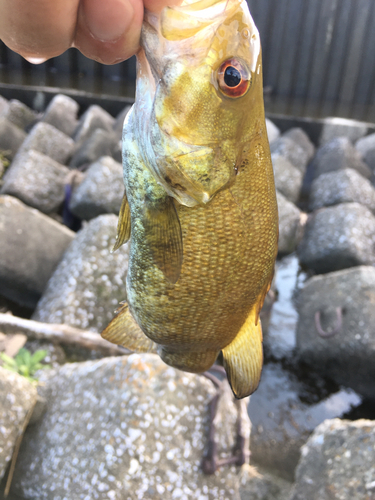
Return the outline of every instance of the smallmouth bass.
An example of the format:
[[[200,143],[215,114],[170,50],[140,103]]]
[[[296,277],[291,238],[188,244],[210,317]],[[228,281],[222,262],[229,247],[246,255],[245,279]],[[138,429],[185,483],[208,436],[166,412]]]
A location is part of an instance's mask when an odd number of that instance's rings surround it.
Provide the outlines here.
[[[159,16],[145,11],[140,50],[137,56],[137,86],[135,103],[124,122],[123,141],[123,158],[125,193],[119,217],[116,249],[130,238],[129,269],[126,282],[127,300],[118,310],[116,316],[102,334],[105,339],[138,352],[157,352],[166,363],[178,369],[198,373],[207,371],[222,351],[228,379],[236,397],[241,398],[251,394],[258,386],[263,362],[262,337],[259,313],[271,283],[277,250],[278,218],[273,173],[264,117],[261,52],[259,35],[244,0],[185,0],[180,7],[166,7]]]

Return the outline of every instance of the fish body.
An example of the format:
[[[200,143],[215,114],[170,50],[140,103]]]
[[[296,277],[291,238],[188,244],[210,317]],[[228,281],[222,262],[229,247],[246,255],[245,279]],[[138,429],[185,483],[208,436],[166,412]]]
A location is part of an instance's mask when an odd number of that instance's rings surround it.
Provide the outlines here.
[[[124,124],[123,155],[125,194],[119,220],[117,248],[130,237],[129,269],[126,282],[127,302],[102,334],[104,338],[137,351],[156,351],[166,363],[182,370],[199,373],[208,369],[222,351],[229,382],[236,396],[243,397],[254,391],[259,383],[263,359],[259,312],[271,283],[277,250],[277,209],[273,173],[264,116],[260,38],[244,0],[185,0],[180,7],[166,8],[160,16],[146,12],[137,62],[137,87],[135,103]]]

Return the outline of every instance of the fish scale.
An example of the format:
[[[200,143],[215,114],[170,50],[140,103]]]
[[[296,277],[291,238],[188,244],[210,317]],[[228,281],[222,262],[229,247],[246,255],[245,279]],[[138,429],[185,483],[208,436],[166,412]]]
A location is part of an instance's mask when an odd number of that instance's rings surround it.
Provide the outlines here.
[[[263,358],[259,313],[272,279],[277,249],[278,218],[273,173],[264,117],[260,49],[254,41],[258,35],[245,2],[238,0],[210,0],[204,4],[215,9],[211,27],[207,13],[203,23],[190,19],[194,2],[176,9],[170,8],[159,18],[146,12],[143,48],[138,55],[137,99],[124,125],[123,154],[125,193],[119,224],[117,249],[130,237],[129,269],[126,282],[128,300],[102,334],[104,338],[133,350],[157,352],[166,363],[183,370],[199,373],[209,368],[221,352],[232,389],[237,397],[244,397],[255,390],[259,382]],[[248,87],[234,99],[230,97],[231,88],[217,78],[224,91],[211,81],[223,63],[222,59],[215,61],[212,54],[221,52],[244,80],[251,72]],[[215,50],[200,51],[201,65],[177,55],[183,44],[197,45],[200,35],[204,41],[211,37]],[[183,33],[173,34],[173,19],[184,20],[188,37],[184,41]],[[163,52],[155,44],[158,39],[168,56],[168,73],[163,81]],[[184,96],[189,96],[192,107],[189,113],[185,112]],[[238,25],[246,28],[252,37],[240,37]],[[227,46],[238,48],[239,55],[225,52]],[[224,35],[230,37],[234,40],[220,45]],[[206,147],[197,161],[197,147]],[[160,71],[161,79],[149,84]],[[176,67],[173,66],[173,50],[176,50]],[[153,93],[147,98],[138,89]],[[230,6],[220,13],[220,4]],[[192,78],[195,83],[193,90],[188,86]],[[165,40],[161,23],[166,23]],[[222,116],[222,128],[216,124]]]

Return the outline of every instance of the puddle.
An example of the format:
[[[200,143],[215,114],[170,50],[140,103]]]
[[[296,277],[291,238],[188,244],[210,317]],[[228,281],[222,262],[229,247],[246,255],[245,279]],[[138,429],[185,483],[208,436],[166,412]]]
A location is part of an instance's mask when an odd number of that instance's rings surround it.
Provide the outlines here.
[[[276,270],[275,287],[277,291],[277,299],[273,305],[269,321],[268,331],[264,339],[264,349],[266,366],[262,376],[262,383],[267,378],[268,368],[272,368],[274,362],[279,362],[292,378],[299,381],[298,389],[293,399],[309,408],[309,418],[314,422],[321,422],[327,418],[339,417],[354,420],[361,418],[375,419],[375,401],[366,400],[348,388],[340,387],[332,381],[321,377],[318,372],[314,372],[308,367],[298,362],[295,356],[296,340],[296,330],[298,319],[298,315],[295,304],[298,293],[309,276],[299,268],[298,256],[294,253],[283,258],[277,262]],[[287,387],[284,387],[283,391],[279,390],[270,398],[270,409],[276,405],[278,391],[282,399],[289,398]],[[275,376],[272,385],[276,388],[281,379],[279,375]],[[297,414],[294,419],[298,420]]]
[[[248,410],[252,425],[251,443],[250,448],[254,462],[272,470],[286,479],[293,480],[294,471],[300,456],[300,448],[306,441],[315,428],[326,419],[340,418],[356,409],[362,402],[362,398],[351,389],[336,388],[334,393],[324,392],[317,388],[316,396],[321,400],[315,402],[306,400],[306,395],[311,389],[299,375],[289,372],[279,363],[269,363],[264,366],[260,385],[258,389],[251,397]]]
[[[291,356],[296,346],[296,328],[298,319],[298,315],[295,307],[293,297],[297,288],[301,287],[307,276],[305,273],[299,271],[299,264],[296,254],[291,254],[277,262],[275,283],[278,294],[277,299],[273,305],[267,334],[264,340],[265,357],[275,360],[279,360]]]

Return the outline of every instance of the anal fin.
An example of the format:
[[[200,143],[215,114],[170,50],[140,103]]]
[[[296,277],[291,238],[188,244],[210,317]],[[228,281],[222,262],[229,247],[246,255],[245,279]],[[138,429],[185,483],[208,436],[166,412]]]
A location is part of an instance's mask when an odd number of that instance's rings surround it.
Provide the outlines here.
[[[250,395],[257,389],[260,379],[263,362],[262,335],[261,325],[259,320],[257,320],[257,309],[255,305],[244,324],[235,338],[229,345],[222,350],[224,361],[224,367],[227,373],[228,379],[236,398],[240,399]]]
[[[183,256],[183,250],[182,233],[179,218],[172,198],[166,195],[150,203],[145,202],[144,215],[144,221],[145,233],[151,254],[155,263],[169,281],[174,284],[178,281],[181,271]]]
[[[220,351],[194,352],[170,352],[164,347],[159,347],[158,353],[163,361],[167,364],[175,368],[192,373],[202,373],[208,370],[215,362]]]
[[[120,308],[116,312],[116,316],[109,324],[101,334],[102,337],[110,342],[124,347],[132,351],[139,352],[152,352],[156,353],[156,344],[145,335],[132,316],[127,303],[123,303]]]
[[[120,248],[120,247],[130,239],[131,231],[131,223],[130,208],[125,191],[123,198],[119,214],[116,241],[112,251],[113,252]]]

